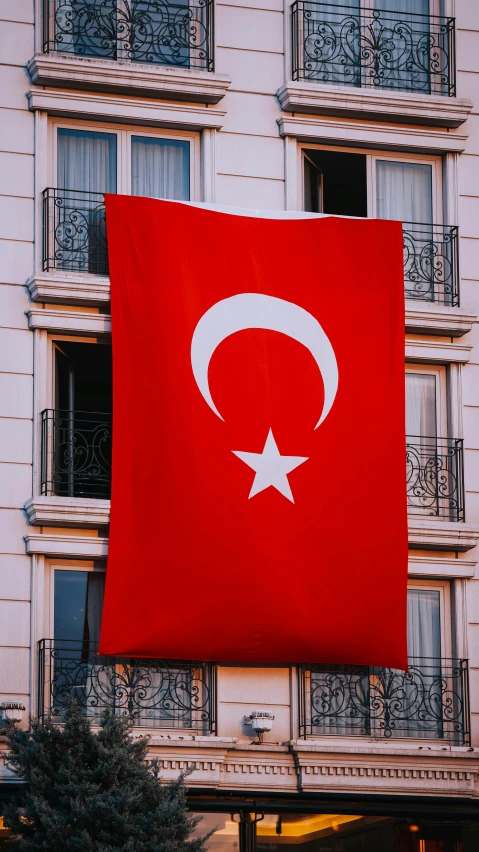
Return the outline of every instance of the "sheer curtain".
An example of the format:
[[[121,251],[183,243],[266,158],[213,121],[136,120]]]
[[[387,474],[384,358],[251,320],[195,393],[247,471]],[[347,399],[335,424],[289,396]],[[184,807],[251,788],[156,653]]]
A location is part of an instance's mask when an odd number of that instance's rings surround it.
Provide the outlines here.
[[[188,201],[190,197],[190,183],[189,179],[190,167],[190,145],[186,141],[133,136],[131,143],[132,194],[158,198]]]
[[[413,710],[414,720],[411,725],[410,735],[418,735],[422,738],[440,738],[443,732],[442,715],[443,702],[441,676],[441,649],[440,598],[439,591],[419,589],[408,589],[408,651],[411,683],[406,685],[406,712]]]
[[[421,441],[428,437],[435,442],[437,430],[436,376],[431,374],[412,373],[406,372],[406,433],[408,437],[417,436]]]
[[[408,605],[408,656],[417,660],[438,661],[441,657],[440,603],[440,591],[417,589],[409,589],[407,601]]]
[[[104,204],[101,193],[117,191],[117,134],[65,129],[59,129],[57,151],[57,195],[63,199],[61,205],[55,205],[56,218],[54,256],[58,258],[57,264],[84,272],[106,274],[108,269]]]
[[[378,218],[399,220],[403,222],[429,224],[433,223],[432,196],[432,165],[410,162],[376,160],[376,210]]]

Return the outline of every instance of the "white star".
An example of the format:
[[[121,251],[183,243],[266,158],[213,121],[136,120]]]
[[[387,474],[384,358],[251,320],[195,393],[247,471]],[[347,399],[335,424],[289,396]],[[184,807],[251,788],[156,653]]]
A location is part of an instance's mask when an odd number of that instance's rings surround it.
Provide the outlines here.
[[[252,497],[271,486],[277,490],[290,501],[295,503],[287,477],[287,474],[306,461],[309,457],[281,456],[271,429],[270,428],[262,454],[237,451],[232,451],[235,455],[256,472],[248,500]]]

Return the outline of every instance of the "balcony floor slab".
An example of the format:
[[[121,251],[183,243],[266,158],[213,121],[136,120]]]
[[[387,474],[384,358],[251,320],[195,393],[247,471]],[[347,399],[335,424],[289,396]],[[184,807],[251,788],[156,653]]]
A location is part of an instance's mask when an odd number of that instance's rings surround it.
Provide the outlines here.
[[[333,86],[316,82],[312,81],[291,81],[284,83],[276,93],[283,111],[296,113],[324,115],[381,121],[385,121],[452,128],[458,127],[465,122],[473,107],[472,101],[466,98],[460,98],[423,94],[415,92],[402,92],[345,86]]]
[[[224,97],[231,83],[231,78],[225,74],[178,67],[169,67],[165,65],[83,57],[58,53],[37,54],[28,62],[27,67],[32,83],[36,85],[139,96],[207,104],[216,104]]]
[[[69,527],[94,528],[109,524],[110,516],[110,500],[57,496],[38,496],[29,498],[24,507],[28,520],[31,525],[62,527]]]

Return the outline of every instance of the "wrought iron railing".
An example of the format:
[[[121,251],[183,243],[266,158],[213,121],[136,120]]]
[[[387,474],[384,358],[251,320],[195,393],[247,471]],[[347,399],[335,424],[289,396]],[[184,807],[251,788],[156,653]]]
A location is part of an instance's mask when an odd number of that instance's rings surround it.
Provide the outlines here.
[[[156,659],[136,659],[98,656],[96,643],[71,640],[43,639],[39,643],[39,696],[38,715],[40,719],[48,718],[62,723],[71,697],[79,703],[85,715],[93,720],[100,718],[105,711],[130,718],[134,725],[175,729],[187,729],[204,734],[216,733],[216,669],[213,664],[194,662],[174,662]]]
[[[467,745],[470,739],[468,660],[410,658],[408,672],[385,668],[371,668],[363,666],[301,666],[299,681],[300,736],[364,736],[376,738],[399,738],[436,739],[459,745]]]
[[[457,306],[459,302],[458,231],[457,227],[403,222],[405,299],[433,302],[448,306]]]
[[[309,80],[331,84],[411,91],[427,94],[455,96],[455,20],[451,18],[369,8],[356,8],[307,0],[296,0],[292,6],[292,75],[294,80]]]
[[[103,193],[97,193],[66,189],[48,188],[43,191],[43,267],[44,271],[61,270],[108,276],[108,262],[105,209]]]
[[[452,521],[465,521],[464,494],[463,449],[463,439],[408,436],[406,446],[407,494],[408,514],[413,515],[440,517]]]
[[[62,495],[70,497],[83,497],[105,499],[110,498],[112,424],[111,415],[92,412],[47,409],[42,412],[41,445],[41,494],[46,495]]]
[[[178,66],[213,71],[214,35],[214,0],[129,0],[43,0],[43,51],[88,57],[145,63],[152,65]]]

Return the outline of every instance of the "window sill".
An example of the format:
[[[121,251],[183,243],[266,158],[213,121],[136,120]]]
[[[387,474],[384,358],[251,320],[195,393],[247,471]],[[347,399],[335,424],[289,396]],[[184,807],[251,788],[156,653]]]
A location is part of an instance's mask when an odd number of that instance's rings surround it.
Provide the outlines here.
[[[231,79],[225,74],[157,65],[81,57],[53,53],[49,54],[37,54],[28,62],[27,67],[32,83],[38,85],[130,95],[142,97],[152,97],[207,104],[216,104],[223,98],[231,83]]]
[[[331,86],[319,83],[303,81],[289,81],[281,86],[277,93],[282,111],[336,116],[453,128],[458,127],[465,122],[474,105],[466,98],[453,98],[415,93],[359,88],[344,86]]]

